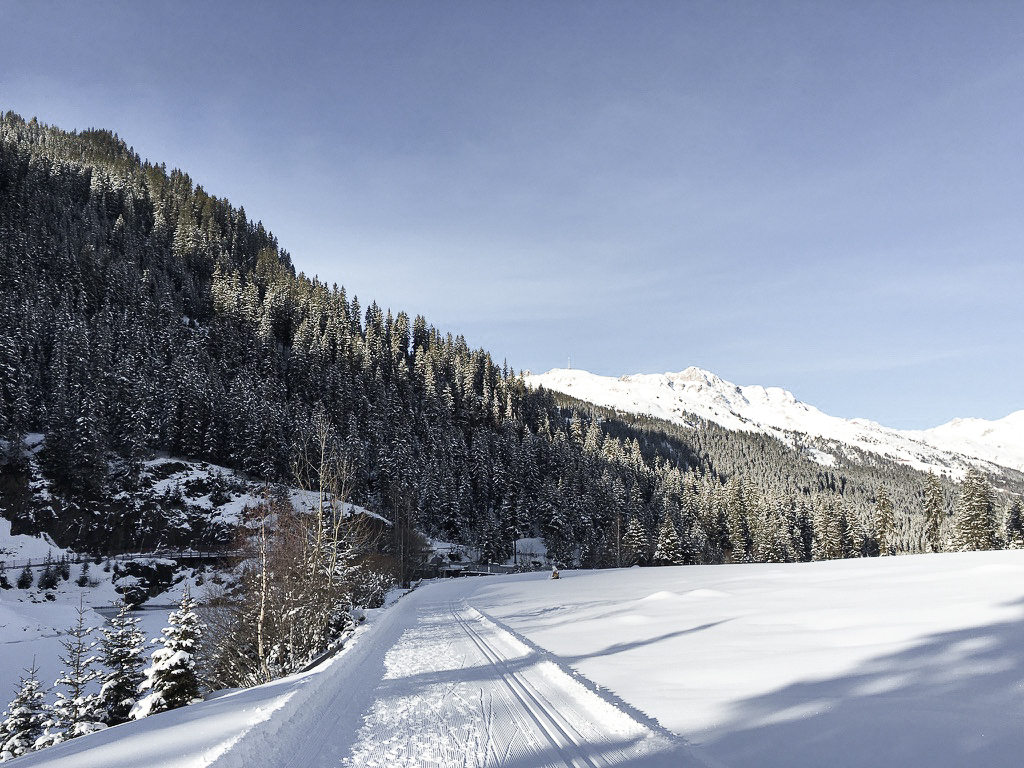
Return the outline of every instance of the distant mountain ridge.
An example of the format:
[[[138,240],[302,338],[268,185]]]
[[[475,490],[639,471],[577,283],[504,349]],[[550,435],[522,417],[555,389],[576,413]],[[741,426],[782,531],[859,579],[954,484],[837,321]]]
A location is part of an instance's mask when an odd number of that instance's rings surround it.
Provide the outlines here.
[[[691,367],[677,373],[627,375],[618,378],[595,375],[583,370],[558,369],[526,377],[528,386],[548,389],[621,412],[646,415],[685,426],[694,424],[694,417],[710,421],[728,429],[769,434],[796,446],[801,435],[852,446],[921,470],[944,473],[958,479],[969,465],[993,465],[1024,471],[1024,409],[995,422],[965,417],[928,430],[897,430],[866,419],[845,419],[828,415],[813,406],[798,400],[790,391],[777,387],[739,386],[701,368]],[[804,450],[813,459],[827,466],[834,462],[834,455],[808,446]]]

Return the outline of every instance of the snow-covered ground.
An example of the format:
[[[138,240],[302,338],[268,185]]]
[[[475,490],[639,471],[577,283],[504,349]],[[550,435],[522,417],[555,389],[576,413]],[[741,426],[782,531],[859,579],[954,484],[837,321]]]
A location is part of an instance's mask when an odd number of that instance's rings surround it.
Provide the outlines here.
[[[791,443],[794,434],[831,440],[884,456],[922,470],[947,473],[958,479],[964,474],[965,457],[974,463],[985,462],[1024,471],[1024,409],[999,420],[959,419],[929,430],[896,430],[866,419],[847,419],[831,416],[797,399],[791,392],[777,387],[738,386],[700,368],[692,367],[678,373],[626,375],[619,378],[600,376],[581,370],[558,369],[525,377],[528,386],[542,386],[594,404],[627,413],[642,414],[682,425],[691,425],[694,415],[732,430],[768,433]],[[828,466],[835,457],[812,448],[807,451],[810,458]]]
[[[750,565],[571,573],[541,589],[493,581],[475,593],[473,604],[687,739],[712,766],[1019,766],[1024,738],[1024,552],[1006,551],[778,565]]]
[[[53,559],[59,559],[66,552],[60,548],[47,535],[31,536],[22,534],[12,535],[11,530],[12,526],[10,521],[0,516],[0,562],[10,563],[31,560],[37,563],[42,563],[48,555]],[[16,579],[17,574],[8,571],[7,575],[10,580]]]
[[[506,765],[786,766],[1018,766],[1024,744],[1024,551],[1003,551],[780,565],[732,565],[564,573],[558,581],[541,574],[469,578],[425,585],[371,616],[342,653],[311,672],[92,735],[30,756],[16,764],[110,768],[134,766],[279,766]]]

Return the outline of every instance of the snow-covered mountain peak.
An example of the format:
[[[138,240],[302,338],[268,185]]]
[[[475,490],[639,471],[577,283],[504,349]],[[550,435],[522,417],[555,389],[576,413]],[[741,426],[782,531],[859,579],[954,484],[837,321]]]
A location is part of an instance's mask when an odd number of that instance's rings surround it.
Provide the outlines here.
[[[660,390],[666,390],[663,396],[689,401],[701,402],[732,413],[746,404],[746,399],[740,387],[724,380],[713,373],[696,367],[691,367],[679,373],[647,374],[637,374],[619,377],[619,381],[630,387],[660,399],[662,395]]]
[[[1001,419],[993,421],[977,418],[955,418],[947,423],[926,431],[933,434],[955,434],[967,436],[983,437],[1018,434],[1024,431],[1024,410],[1018,410]]]
[[[705,385],[711,388],[720,390],[725,387],[734,387],[723,380],[714,373],[698,367],[692,366],[678,373],[666,373],[665,376],[671,380],[682,382],[691,382]]]
[[[699,367],[690,367],[676,373],[626,375],[617,378],[600,376],[582,370],[556,369],[544,374],[527,376],[527,383],[561,392],[617,411],[647,415],[689,427],[696,416],[730,429],[772,434],[794,445],[809,437],[835,441],[924,470],[960,475],[968,464],[989,463],[1024,471],[1024,409],[995,422],[978,419],[956,419],[944,425],[925,431],[896,430],[866,419],[846,419],[830,416],[802,401],[786,389],[756,385],[739,386]],[[832,458],[818,450],[806,449],[809,457],[826,464]]]
[[[922,433],[928,441],[947,450],[954,451],[968,455],[981,455],[991,461],[1024,470],[1024,410],[1019,410],[999,420],[991,421],[978,418],[957,418],[943,425],[927,430]],[[1010,457],[1009,462],[1001,457]],[[995,455],[1002,458],[990,458]]]

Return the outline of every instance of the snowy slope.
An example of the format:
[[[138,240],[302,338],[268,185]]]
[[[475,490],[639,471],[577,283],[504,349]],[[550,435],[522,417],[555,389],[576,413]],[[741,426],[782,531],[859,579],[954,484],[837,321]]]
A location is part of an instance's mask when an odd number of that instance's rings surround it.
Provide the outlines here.
[[[585,371],[558,369],[525,378],[528,385],[561,392],[597,405],[635,414],[644,414],[682,425],[692,425],[694,415],[729,429],[772,434],[794,445],[799,434],[832,440],[924,470],[961,475],[967,463],[985,462],[1024,471],[1024,410],[994,422],[977,419],[959,419],[931,430],[896,430],[865,419],[846,419],[830,416],[796,398],[791,392],[777,387],[738,386],[704,370],[692,366],[679,373],[630,375],[618,378],[598,376]],[[833,458],[812,449],[809,457],[827,465]]]
[[[1001,465],[1024,470],[1024,410],[1019,410],[999,420],[991,421],[972,418],[956,419],[946,424],[924,431],[924,440],[936,447],[989,461]]]
[[[28,756],[16,765],[91,768],[154,766],[238,768],[316,768],[320,766],[481,766],[606,765],[813,768],[820,766],[934,768],[1018,766],[1024,745],[1024,659],[1024,551],[998,551],[775,565],[737,565],[564,572],[557,582],[541,574],[465,579],[426,585],[371,617],[345,652],[311,672],[95,734]]]

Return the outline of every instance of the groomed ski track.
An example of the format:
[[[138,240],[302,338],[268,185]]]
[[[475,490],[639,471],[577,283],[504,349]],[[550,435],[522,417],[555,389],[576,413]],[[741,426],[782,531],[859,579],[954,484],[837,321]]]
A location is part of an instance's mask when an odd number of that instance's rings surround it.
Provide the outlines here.
[[[272,718],[255,727],[210,764],[218,768],[266,766],[300,768],[403,766],[539,768],[546,766],[601,768],[605,766],[699,766],[671,734],[638,721],[584,684],[553,660],[471,606],[474,581],[461,580],[427,585],[404,596],[345,654],[332,662],[319,681],[293,695]]]

